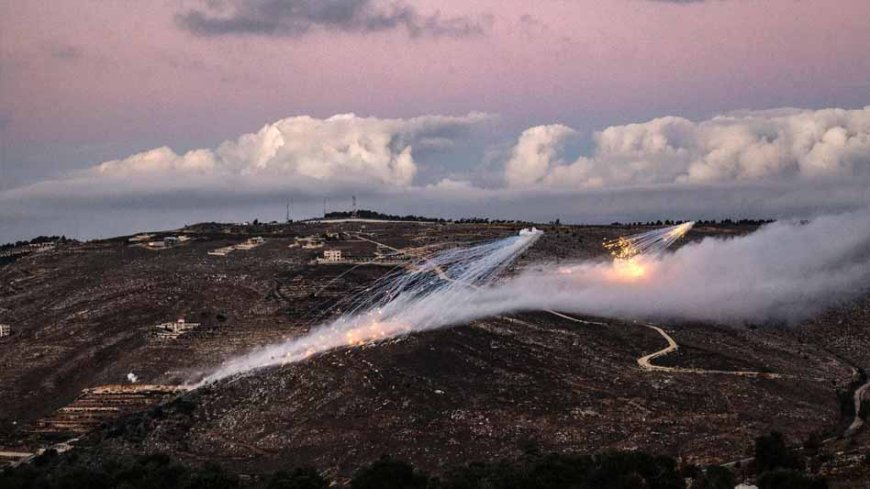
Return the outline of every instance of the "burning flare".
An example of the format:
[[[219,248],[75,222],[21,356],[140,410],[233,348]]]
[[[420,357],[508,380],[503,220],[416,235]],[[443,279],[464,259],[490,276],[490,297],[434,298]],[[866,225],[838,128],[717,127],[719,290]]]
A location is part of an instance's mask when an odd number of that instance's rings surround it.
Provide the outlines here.
[[[694,222],[690,221],[682,224],[606,241],[602,244],[609,250],[614,260],[609,278],[615,281],[628,282],[639,280],[646,277],[654,262],[646,258],[661,254],[676,241],[686,235],[694,227]]]
[[[679,239],[686,235],[694,225],[694,220],[674,226],[649,231],[626,237],[622,237],[612,240],[606,240],[603,244],[610,252],[615,259],[629,259],[641,255],[653,255],[661,253]]]
[[[421,260],[405,270],[384,277],[345,304],[347,312],[329,323],[313,329],[306,335],[268,346],[225,362],[216,370],[200,381],[200,385],[269,366],[298,362],[336,348],[364,345],[417,332],[457,323],[457,318],[463,318],[464,311],[473,307],[474,296],[472,292],[491,285],[497,276],[541,236],[542,231],[532,228],[522,230],[518,235],[470,247],[450,249]]]

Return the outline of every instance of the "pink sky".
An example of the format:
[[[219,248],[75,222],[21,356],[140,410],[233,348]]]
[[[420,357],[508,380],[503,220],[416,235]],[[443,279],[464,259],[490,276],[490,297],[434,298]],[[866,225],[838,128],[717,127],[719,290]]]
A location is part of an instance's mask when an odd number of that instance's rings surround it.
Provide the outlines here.
[[[510,131],[540,123],[563,122],[583,130],[670,114],[699,117],[733,109],[779,107],[858,107],[870,102],[870,3],[865,0],[813,1],[777,0],[727,0],[680,4],[646,0],[430,1],[413,3],[423,15],[440,9],[443,16],[464,16],[491,21],[485,35],[468,38],[410,38],[402,29],[368,34],[321,32],[298,38],[232,35],[202,38],[178,28],[173,15],[199,5],[200,1],[133,1],[1,0],[0,5],[0,91],[7,178],[27,179],[28,174],[48,175],[56,168],[64,170],[164,144],[181,149],[214,143],[290,115],[309,114],[321,117],[347,112],[384,117],[405,117],[421,114],[481,111],[499,114]]]

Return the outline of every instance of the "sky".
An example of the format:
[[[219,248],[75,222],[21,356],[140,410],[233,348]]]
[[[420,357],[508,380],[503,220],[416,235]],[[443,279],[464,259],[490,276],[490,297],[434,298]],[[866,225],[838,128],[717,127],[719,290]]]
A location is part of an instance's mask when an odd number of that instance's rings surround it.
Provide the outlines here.
[[[283,219],[287,199],[293,199],[294,217],[311,217],[328,209],[347,209],[354,194],[362,206],[397,213],[591,222],[661,218],[762,217],[804,216],[866,207],[870,200],[870,3],[865,0],[617,0],[607,1],[411,0],[0,0],[0,242],[52,233],[87,238],[168,228],[203,220]]]

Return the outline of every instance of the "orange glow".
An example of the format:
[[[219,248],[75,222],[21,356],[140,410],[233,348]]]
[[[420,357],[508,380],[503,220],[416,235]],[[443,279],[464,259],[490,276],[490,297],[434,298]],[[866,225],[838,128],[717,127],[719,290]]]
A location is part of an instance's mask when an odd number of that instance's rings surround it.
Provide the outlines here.
[[[648,266],[636,258],[632,258],[628,259],[620,259],[614,260],[611,275],[614,280],[630,282],[640,280],[648,274]]]

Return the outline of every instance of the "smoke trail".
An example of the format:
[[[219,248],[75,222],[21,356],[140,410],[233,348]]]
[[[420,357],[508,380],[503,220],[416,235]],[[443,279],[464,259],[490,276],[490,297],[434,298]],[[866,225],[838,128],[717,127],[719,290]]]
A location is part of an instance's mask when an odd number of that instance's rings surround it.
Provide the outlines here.
[[[200,385],[264,367],[301,361],[317,354],[341,347],[362,345],[450,324],[448,310],[468,311],[473,309],[473,292],[494,278],[539,238],[542,233],[534,229],[520,231],[518,235],[473,247],[452,249],[435,255],[416,264],[411,271],[388,277],[379,281],[363,296],[357,300],[349,312],[330,323],[316,328],[304,336],[262,348],[240,357],[231,359],[200,381]]]
[[[419,264],[415,271],[377,283],[370,302],[357,301],[351,312],[294,340],[272,345],[228,361],[199,383],[206,383],[263,367],[300,361],[338,347],[359,345],[434,328],[466,323],[476,319],[519,311],[552,310],[621,318],[702,320],[720,323],[779,321],[793,323],[809,317],[838,302],[846,301],[870,290],[870,209],[842,215],[821,217],[808,222],[779,222],[764,226],[750,235],[731,238],[709,238],[685,245],[674,253],[664,254],[660,239],[676,239],[674,228],[658,231],[658,240],[632,257],[579,262],[569,266],[538,266],[511,279],[492,284],[491,279],[537,240],[541,233],[534,231],[485,245],[445,252]]]
[[[700,242],[687,244],[672,254],[638,256],[630,260],[586,261],[569,266],[537,268],[499,286],[475,291],[474,309],[465,311],[465,321],[479,317],[516,311],[550,309],[619,318],[700,320],[730,324],[776,322],[793,324],[811,317],[835,304],[845,302],[870,291],[870,210],[839,215],[820,217],[808,222],[779,222],[767,225],[749,235],[733,238],[707,238]]]

